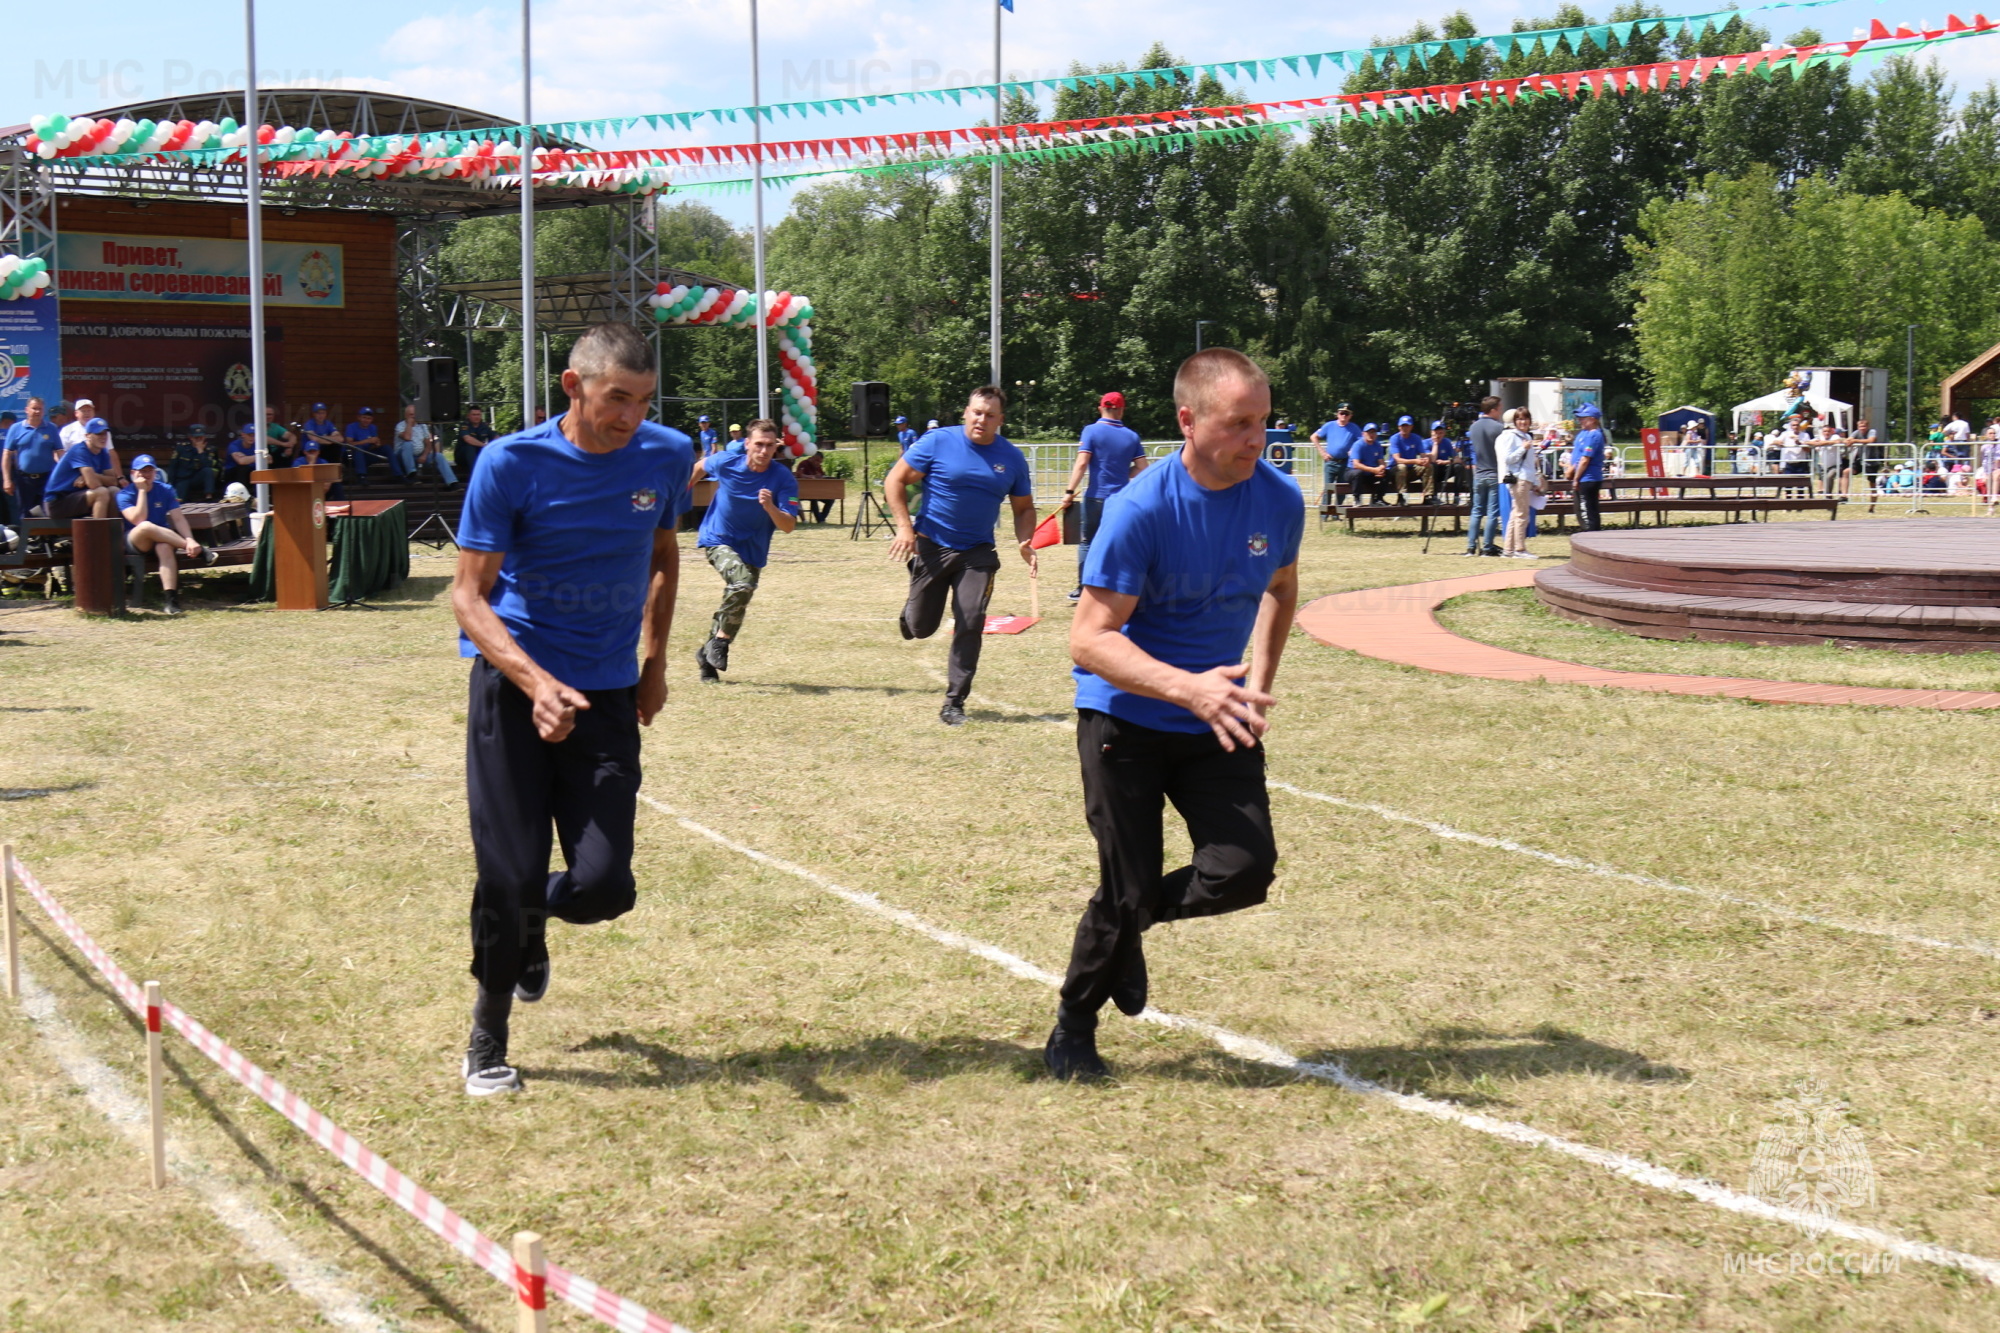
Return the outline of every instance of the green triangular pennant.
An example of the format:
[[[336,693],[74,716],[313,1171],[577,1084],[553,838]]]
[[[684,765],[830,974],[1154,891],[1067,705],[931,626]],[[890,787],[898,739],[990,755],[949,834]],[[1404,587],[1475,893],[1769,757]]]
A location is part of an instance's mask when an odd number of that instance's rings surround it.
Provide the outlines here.
[[[1455,39],[1447,43],[1455,59],[1464,60],[1467,56],[1473,43],[1472,39]]]

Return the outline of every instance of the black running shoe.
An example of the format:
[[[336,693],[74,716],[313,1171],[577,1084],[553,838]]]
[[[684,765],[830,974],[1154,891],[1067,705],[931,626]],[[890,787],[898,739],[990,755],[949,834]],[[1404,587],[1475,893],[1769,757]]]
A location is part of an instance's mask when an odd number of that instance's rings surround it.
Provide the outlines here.
[[[697,662],[701,681],[705,683],[719,683],[720,677],[708,660],[706,644],[697,650]]]
[[[1096,1050],[1094,1033],[1077,1033],[1058,1024],[1053,1028],[1045,1048],[1045,1063],[1051,1074],[1059,1080],[1090,1083],[1108,1079],[1111,1072]]]
[[[1146,1009],[1148,995],[1148,975],[1142,945],[1135,944],[1127,964],[1112,988],[1111,998],[1118,1010],[1129,1017],[1137,1017]]]
[[[514,1000],[529,1004],[539,1002],[546,994],[550,983],[551,967],[545,948],[540,958],[525,967],[513,990]]]
[[[706,661],[718,671],[728,671],[728,656],[730,641],[722,638],[712,637],[705,646]]]
[[[956,727],[964,725],[966,721],[966,717],[963,707],[958,703],[948,700],[941,708],[939,718],[942,724],[948,727]]]
[[[521,1090],[522,1084],[518,1072],[508,1064],[505,1048],[484,1030],[476,1028],[472,1032],[463,1065],[465,1091],[469,1096],[480,1097]]]

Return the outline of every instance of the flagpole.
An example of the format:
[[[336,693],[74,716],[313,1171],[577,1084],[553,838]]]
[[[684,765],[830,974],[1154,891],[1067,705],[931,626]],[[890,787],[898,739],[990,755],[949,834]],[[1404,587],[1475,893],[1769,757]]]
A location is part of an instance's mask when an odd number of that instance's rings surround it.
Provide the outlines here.
[[[531,0],[521,0],[522,86],[523,108],[521,205],[520,214],[522,330],[521,341],[522,362],[521,429],[526,430],[533,421],[536,372],[536,274],[534,206],[534,144],[531,85]]]
[[[758,414],[760,418],[770,418],[769,340],[765,324],[764,305],[766,286],[763,166],[761,149],[762,133],[761,71],[758,16],[758,0],[749,0],[752,76],[752,112],[755,149],[753,167],[754,182],[753,261],[755,291],[754,295],[753,318],[756,340],[756,363]]]
[[[255,21],[255,0],[245,0],[246,66],[246,230],[248,253],[253,432],[255,465],[258,470],[269,469],[268,433],[265,428],[266,382],[265,316],[263,284],[263,253],[258,131],[260,126]],[[270,511],[269,485],[259,482],[255,492],[255,510],[261,514]]]
[[[994,86],[994,125],[996,132],[993,147],[995,156],[990,168],[990,252],[989,301],[990,379],[995,386],[1002,384],[1002,321],[1001,298],[1002,266],[1002,170],[998,156],[999,144],[998,129],[1004,119],[1002,84],[1002,32],[1001,17],[1004,6],[1000,0],[993,0],[995,81]]]

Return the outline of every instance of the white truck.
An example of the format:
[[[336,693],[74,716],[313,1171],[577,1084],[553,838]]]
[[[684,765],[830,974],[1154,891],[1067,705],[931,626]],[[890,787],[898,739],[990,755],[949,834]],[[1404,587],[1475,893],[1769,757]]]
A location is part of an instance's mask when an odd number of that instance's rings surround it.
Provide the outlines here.
[[[1598,403],[1601,411],[1602,380],[1598,379],[1552,377],[1505,377],[1490,380],[1489,393],[1501,399],[1503,415],[1523,406],[1528,408],[1537,426],[1573,424],[1575,407],[1587,402]]]

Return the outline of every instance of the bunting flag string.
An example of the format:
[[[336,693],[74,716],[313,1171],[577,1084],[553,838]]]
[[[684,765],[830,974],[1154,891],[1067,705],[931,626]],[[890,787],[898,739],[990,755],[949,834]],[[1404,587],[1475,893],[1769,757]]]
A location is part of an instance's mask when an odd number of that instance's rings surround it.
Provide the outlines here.
[[[775,331],[779,355],[780,393],[779,415],[784,445],[794,457],[815,453],[818,430],[818,385],[812,351],[811,320],[815,312],[808,299],[789,292],[766,292],[763,300],[764,324]],[[752,292],[742,289],[660,283],[647,302],[660,325],[736,326],[753,323],[758,305]]]
[[[1638,36],[1679,33],[1695,41],[1746,14],[1777,9],[1819,7],[1837,0],[1773,0],[1748,8],[1284,56],[1001,82],[998,86],[1008,96],[1097,89],[1112,91],[1194,82],[1203,77],[1259,80],[1285,70],[1317,76],[1323,64],[1352,71],[1371,61],[1405,73],[1446,55],[1462,60],[1475,49],[1491,50],[1504,60],[1520,53],[1526,59],[1563,49],[1579,55],[1591,47],[1608,52]],[[250,136],[235,120],[177,122],[42,115],[31,120],[30,150],[42,158],[119,165],[136,158],[172,154],[191,160],[239,161]],[[964,96],[991,97],[996,84],[946,88],[535,124],[537,138],[579,139],[627,133],[642,128],[692,130],[697,122],[734,123],[753,117],[766,121],[859,112],[877,107],[926,101],[962,105]],[[409,153],[423,157],[451,157],[474,143],[511,146],[517,159],[525,128],[518,126],[436,132],[424,135],[356,136],[344,131],[259,127],[257,142],[274,161],[298,161],[351,156],[377,159]]]

